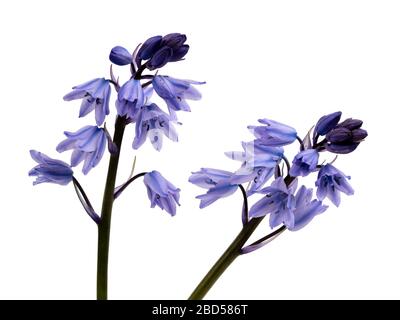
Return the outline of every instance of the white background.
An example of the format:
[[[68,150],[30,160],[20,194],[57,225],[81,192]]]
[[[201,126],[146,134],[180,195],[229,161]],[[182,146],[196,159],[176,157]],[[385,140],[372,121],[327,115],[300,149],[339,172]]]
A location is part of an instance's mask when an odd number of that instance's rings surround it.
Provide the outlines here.
[[[112,225],[109,282],[109,298],[114,299],[185,299],[240,230],[241,197],[238,193],[201,211],[194,197],[203,191],[187,182],[190,172],[206,166],[235,171],[238,164],[225,157],[223,151],[240,150],[240,142],[252,139],[246,127],[260,118],[267,117],[292,125],[303,135],[322,115],[341,109],[345,116],[363,119],[370,135],[354,154],[339,157],[336,165],[352,178],[351,182],[356,192],[353,197],[344,197],[340,209],[332,207],[299,232],[286,233],[265,248],[237,259],[206,297],[212,299],[265,299],[296,298],[339,299],[400,298],[399,212],[398,119],[400,100],[400,4],[396,1],[30,1],[1,1],[0,8],[1,49],[0,53],[1,123],[0,295],[1,299],[95,299],[97,228],[80,207],[72,186],[42,185],[34,187],[27,173],[34,164],[27,151],[33,148],[68,162],[70,153],[58,155],[54,148],[63,138],[63,130],[75,130],[87,124],[94,124],[94,114],[78,120],[79,102],[63,102],[62,97],[72,86],[97,77],[107,76],[109,49],[118,44],[132,49],[150,36],[172,32],[186,32],[191,49],[184,62],[170,64],[161,73],[177,77],[208,81],[201,89],[204,99],[192,104],[192,114],[179,114],[184,126],[179,127],[180,142],[175,144],[168,141],[159,154],[148,143],[136,153],[132,148],[133,127],[128,128],[125,136],[118,179],[120,183],[128,176],[134,155],[138,156],[137,171],[157,169],[182,189],[182,205],[174,219],[158,209],[150,209],[144,186],[139,180],[115,204]],[[108,160],[107,156],[86,178],[77,167],[76,175],[86,189],[95,206],[99,210]],[[260,237],[270,230],[266,223],[259,230]],[[123,77],[127,73],[120,68],[115,71]]]

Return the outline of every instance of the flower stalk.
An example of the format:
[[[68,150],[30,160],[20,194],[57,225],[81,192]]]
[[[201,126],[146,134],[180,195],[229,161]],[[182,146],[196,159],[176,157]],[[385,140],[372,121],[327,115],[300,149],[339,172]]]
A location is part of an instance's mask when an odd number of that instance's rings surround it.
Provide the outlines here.
[[[107,300],[108,284],[108,268],[109,246],[110,236],[111,220],[114,198],[114,192],[119,160],[121,146],[126,124],[126,119],[122,117],[118,116],[115,125],[115,130],[113,139],[113,143],[117,146],[118,150],[114,155],[110,155],[110,158],[103,200],[101,215],[101,219],[98,225],[98,247],[97,270],[97,300]]]

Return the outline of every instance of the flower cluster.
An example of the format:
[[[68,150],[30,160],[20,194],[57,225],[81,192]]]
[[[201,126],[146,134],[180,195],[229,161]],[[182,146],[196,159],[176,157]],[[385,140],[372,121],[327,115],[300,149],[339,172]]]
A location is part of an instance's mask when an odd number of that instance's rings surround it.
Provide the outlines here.
[[[362,120],[348,119],[340,123],[341,112],[336,112],[319,118],[312,135],[310,131],[303,140],[299,138],[295,129],[291,127],[278,122],[266,119],[258,120],[261,125],[248,127],[256,138],[252,141],[242,143],[243,151],[226,152],[230,159],[241,161],[241,167],[234,172],[205,168],[193,173],[189,181],[198,186],[207,189],[206,193],[197,197],[200,201],[200,208],[204,208],[219,199],[233,194],[244,183],[248,183],[245,199],[257,194],[263,197],[255,202],[245,216],[244,223],[254,218],[264,217],[269,214],[269,224],[272,229],[282,224],[288,229],[294,231],[301,229],[311,221],[315,216],[324,212],[329,207],[323,204],[323,199],[328,198],[335,206],[339,206],[341,193],[351,196],[354,192],[348,181],[350,177],[344,174],[330,163],[320,162],[320,153],[326,151],[338,154],[346,154],[355,150],[363,139],[367,138],[367,131],[361,129]],[[302,186],[298,189],[298,178],[307,176],[314,172],[318,173],[315,184],[317,188],[315,200],[313,198],[313,189]],[[300,142],[300,151],[295,156],[291,165],[284,155],[283,147],[292,143],[297,140]],[[263,187],[272,178],[271,186]],[[286,165],[286,175],[282,174]]]
[[[32,158],[40,164],[28,173],[38,177],[35,183],[51,182],[63,185],[73,181],[71,167],[77,166],[83,161],[82,171],[85,175],[100,163],[107,146],[111,155],[119,154],[118,146],[114,143],[104,124],[110,112],[110,103],[112,87],[116,90],[115,110],[118,116],[117,120],[125,126],[131,123],[135,125],[135,136],[132,143],[134,149],[140,148],[148,138],[157,151],[161,150],[164,136],[173,141],[178,141],[178,135],[174,127],[178,122],[177,111],[190,111],[188,100],[201,100],[201,93],[193,86],[205,83],[191,80],[183,80],[164,75],[154,74],[144,74],[145,70],[152,71],[159,69],[168,63],[182,60],[188,52],[189,48],[185,34],[173,33],[163,36],[156,36],[148,39],[131,53],[123,47],[117,46],[111,50],[109,58],[113,65],[130,67],[131,77],[125,83],[121,84],[114,74],[112,64],[110,70],[110,79],[102,77],[94,79],[73,87],[71,91],[64,96],[64,101],[80,100],[79,117],[84,117],[94,110],[95,116],[95,125],[87,125],[74,132],[64,131],[66,139],[60,142],[56,148],[58,152],[72,151],[70,165],[60,161],[52,159],[36,151],[31,151]],[[179,198],[179,190],[174,187],[158,173],[154,171],[144,178],[153,208],[155,204],[174,216],[176,210],[175,206]],[[154,91],[166,103],[166,112],[150,100]]]

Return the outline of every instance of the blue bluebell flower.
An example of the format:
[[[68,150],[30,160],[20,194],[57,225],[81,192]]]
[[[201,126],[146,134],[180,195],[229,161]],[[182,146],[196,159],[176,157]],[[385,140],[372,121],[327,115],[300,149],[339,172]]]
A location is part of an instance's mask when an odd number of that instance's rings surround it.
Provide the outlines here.
[[[111,51],[109,57],[110,61],[115,64],[121,66],[127,65],[131,63],[133,58],[131,53],[126,49],[125,48],[120,46],[115,46]]]
[[[345,175],[331,164],[326,164],[320,169],[316,183],[317,189],[317,197],[320,201],[328,197],[337,208],[340,204],[341,199],[340,195],[341,191],[347,195],[353,195],[354,191],[353,189],[347,180],[351,178]]]
[[[200,208],[204,208],[218,200],[218,199],[226,197],[234,193],[238,188],[238,183],[232,183],[231,178],[235,175],[231,172],[222,170],[206,168],[202,168],[200,171],[192,173],[188,181],[202,188],[209,189],[206,194],[200,195],[196,197],[196,198],[201,200],[200,204]]]
[[[123,116],[127,116],[132,119],[134,119],[136,115],[145,102],[145,95],[140,81],[132,78],[123,85],[120,89],[118,93],[118,98],[116,102],[116,106],[118,115]]]
[[[209,189],[206,194],[200,195],[196,197],[196,198],[201,200],[200,205],[201,209],[206,207],[213,203],[219,199],[230,196],[231,195],[236,192],[238,188],[238,184],[232,184],[228,182],[220,182],[215,185],[215,187]]]
[[[53,159],[42,153],[34,150],[30,150],[30,154],[33,160],[39,164],[29,171],[29,176],[35,176],[37,177],[33,184],[36,185],[42,183],[54,183],[62,185],[67,185],[72,181],[73,177],[73,172],[70,166],[66,163],[62,161]]]
[[[283,146],[290,144],[296,140],[297,134],[296,130],[293,128],[284,124],[272,120],[266,119],[259,119],[259,123],[263,124],[263,126],[248,126],[248,127],[258,140],[265,145],[274,147]]]
[[[105,118],[109,113],[109,103],[111,91],[109,81],[102,78],[97,78],[80,85],[73,87],[73,91],[64,96],[64,101],[69,101],[78,99],[82,99],[81,107],[80,108],[79,117],[83,117],[95,109],[95,117],[97,125],[100,126],[104,122]]]
[[[181,60],[187,53],[189,49],[189,45],[185,44],[185,43],[187,39],[186,35],[178,33],[171,33],[163,37],[161,45],[164,46],[171,48],[173,51],[172,55],[170,59],[170,62],[175,62]]]
[[[297,179],[295,179],[288,187],[282,177],[279,177],[272,182],[271,186],[265,188],[259,191],[258,193],[267,195],[252,206],[249,212],[249,218],[260,217],[270,214],[270,218],[269,222],[271,229],[283,223],[287,228],[294,228],[295,220],[294,211],[296,207],[296,203],[294,193],[297,187]]]
[[[298,231],[309,223],[315,216],[324,212],[327,210],[328,206],[322,204],[322,202],[316,199],[312,200],[313,191],[312,188],[307,189],[304,185],[297,192],[295,198],[296,207],[294,211],[294,216],[295,220],[294,225],[288,228],[289,230],[294,231]]]
[[[237,160],[242,162],[241,168],[235,172],[234,176],[231,178],[231,182],[234,183],[239,184],[247,182],[252,182],[247,193],[251,195],[260,190],[265,183],[273,176],[275,168],[280,162],[283,156],[283,148],[279,147],[272,147],[265,145],[259,141],[256,140],[251,142],[242,142],[243,151],[235,152],[236,151],[228,152],[224,154],[233,160]]]
[[[136,149],[143,145],[143,144],[148,136],[153,146],[157,151],[161,151],[163,140],[163,135],[167,136],[171,141],[178,142],[178,136],[176,131],[173,125],[170,115],[161,110],[156,104],[152,103],[152,104],[143,106],[138,113],[136,118],[135,137],[133,143],[133,148]]]
[[[283,178],[279,177],[272,183],[270,187],[265,188],[258,193],[267,195],[252,206],[249,213],[249,217],[261,217],[270,214],[270,218],[269,222],[271,229],[283,224],[291,231],[296,231],[302,228],[306,225],[317,215],[324,212],[329,207],[321,204],[323,203],[315,199],[311,201],[313,190],[303,186],[295,193],[297,186],[297,180],[294,180],[288,187]]]
[[[176,204],[180,205],[179,204],[180,193],[180,189],[175,187],[173,184],[168,181],[157,171],[153,171],[144,175],[144,184],[146,185],[148,196],[151,202],[151,206],[153,209],[156,205],[162,209],[165,210],[173,217],[176,213]]]
[[[335,153],[342,154],[346,154],[351,152],[355,150],[358,146],[368,135],[367,131],[361,128],[363,121],[356,119],[351,119],[346,119],[346,120],[339,124],[326,135],[326,139],[327,141],[324,146],[328,151]]]
[[[326,115],[322,116],[318,121],[315,127],[313,136],[314,144],[318,143],[317,142],[318,136],[323,136],[327,134],[330,131],[339,123],[342,114],[343,113],[339,111]]]
[[[291,176],[295,177],[300,176],[306,176],[310,173],[316,170],[318,164],[319,154],[315,149],[308,149],[298,153],[295,157],[293,161],[292,167],[291,167],[289,172]]]
[[[189,183],[190,182],[202,188],[209,189],[214,187],[219,183],[222,181],[228,181],[233,175],[233,173],[228,171],[216,169],[208,168],[201,168],[200,171],[196,172],[192,172],[192,174],[189,179]]]
[[[84,161],[82,172],[86,175],[91,169],[98,165],[103,155],[108,140],[105,130],[96,126],[86,126],[75,132],[63,132],[68,137],[57,145],[57,152],[63,152],[69,150],[73,150],[71,157],[71,166],[73,167]]]
[[[175,111],[183,110],[184,111],[190,111],[190,108],[186,100],[201,100],[201,93],[197,89],[193,87],[193,84],[198,85],[203,84],[206,82],[201,82],[189,80],[182,80],[173,78],[166,76],[162,76],[156,75],[152,81],[153,87],[156,92],[166,103],[170,112],[172,119],[176,120],[176,116]]]

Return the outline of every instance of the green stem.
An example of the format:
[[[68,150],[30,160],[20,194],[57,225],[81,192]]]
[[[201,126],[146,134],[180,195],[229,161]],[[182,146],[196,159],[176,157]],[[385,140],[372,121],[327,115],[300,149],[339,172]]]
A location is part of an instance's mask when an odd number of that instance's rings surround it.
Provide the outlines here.
[[[214,265],[195,289],[189,298],[189,300],[199,300],[203,298],[223,273],[240,254],[242,248],[255,230],[258,226],[264,217],[250,219],[248,223],[244,225],[242,230],[231,244],[224,253]]]
[[[114,197],[115,184],[119,160],[121,146],[126,124],[126,119],[118,116],[115,125],[115,129],[113,141],[118,148],[118,152],[115,154],[110,156],[108,171],[103,199],[101,215],[101,220],[98,226],[98,250],[97,273],[97,300],[107,300],[107,284],[108,266],[109,246],[110,234],[111,220]]]

